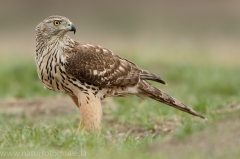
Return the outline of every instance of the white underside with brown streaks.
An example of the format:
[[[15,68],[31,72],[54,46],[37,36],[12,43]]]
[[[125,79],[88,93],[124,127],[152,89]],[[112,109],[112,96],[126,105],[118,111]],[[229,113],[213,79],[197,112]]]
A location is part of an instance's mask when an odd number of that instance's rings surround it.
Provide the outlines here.
[[[63,53],[65,44],[61,42],[62,41],[58,42],[52,41],[54,42],[49,42],[53,45],[49,45],[52,47],[42,47],[43,49],[37,54],[36,58],[37,70],[39,79],[41,80],[44,85],[44,87],[50,90],[64,92],[62,93],[71,94],[77,96],[79,95],[79,92],[87,92],[89,91],[96,95],[101,99],[103,99],[108,96],[108,97],[113,96],[125,96],[129,94],[137,94],[138,92],[137,86],[127,87],[112,87],[100,88],[96,86],[82,82],[75,78],[70,75],[67,74],[64,66],[67,62],[66,59],[66,55]]]

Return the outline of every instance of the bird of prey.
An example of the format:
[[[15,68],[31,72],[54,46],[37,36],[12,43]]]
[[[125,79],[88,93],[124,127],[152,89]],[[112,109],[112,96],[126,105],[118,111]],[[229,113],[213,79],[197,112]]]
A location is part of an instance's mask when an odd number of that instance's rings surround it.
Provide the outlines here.
[[[102,112],[101,101],[106,97],[122,97],[128,95],[135,95],[139,97],[149,97],[153,99],[166,104],[180,110],[201,118],[206,118],[176,99],[165,93],[148,82],[148,80],[166,84],[159,76],[146,70],[140,68],[132,62],[117,55],[108,49],[100,46],[85,42],[79,42],[70,38],[66,33],[70,31],[76,32],[76,29],[74,25],[68,18],[62,16],[54,15],[42,21],[36,28],[36,55],[35,59],[37,67],[38,76],[45,88],[55,91],[59,91],[69,95],[80,110],[80,121],[78,130],[81,131],[83,128],[87,131],[101,131],[101,122]]]

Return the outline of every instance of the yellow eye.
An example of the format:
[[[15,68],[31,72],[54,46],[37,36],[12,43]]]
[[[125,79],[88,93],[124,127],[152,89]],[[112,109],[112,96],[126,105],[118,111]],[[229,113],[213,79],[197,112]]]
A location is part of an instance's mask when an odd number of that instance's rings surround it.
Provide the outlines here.
[[[53,23],[55,26],[59,26],[61,23],[61,21],[54,21]]]

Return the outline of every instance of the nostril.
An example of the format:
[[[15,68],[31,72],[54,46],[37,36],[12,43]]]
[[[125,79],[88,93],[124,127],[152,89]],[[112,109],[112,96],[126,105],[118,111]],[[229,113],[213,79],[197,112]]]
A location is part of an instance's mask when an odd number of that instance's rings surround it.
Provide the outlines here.
[[[70,26],[70,24],[67,25]]]

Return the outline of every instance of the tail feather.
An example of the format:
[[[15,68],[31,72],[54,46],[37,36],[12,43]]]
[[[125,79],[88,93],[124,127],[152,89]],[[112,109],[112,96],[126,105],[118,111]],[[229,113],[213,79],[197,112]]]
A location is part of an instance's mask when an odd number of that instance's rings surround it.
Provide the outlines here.
[[[186,112],[190,114],[201,118],[206,119],[206,118],[194,110],[185,105],[176,99],[174,98],[162,91],[145,81],[143,79],[140,83],[139,81],[139,88],[142,93],[151,98],[158,101],[173,107],[182,111]]]

